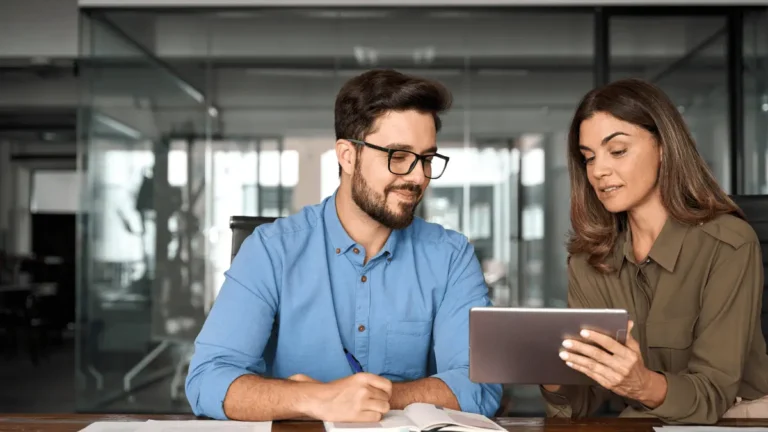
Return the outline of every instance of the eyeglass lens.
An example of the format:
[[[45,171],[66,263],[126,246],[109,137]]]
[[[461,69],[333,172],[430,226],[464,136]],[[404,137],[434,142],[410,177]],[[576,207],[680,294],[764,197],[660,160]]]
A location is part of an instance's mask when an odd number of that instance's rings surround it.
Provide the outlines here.
[[[391,156],[389,166],[390,171],[395,174],[402,175],[408,174],[411,169],[411,166],[415,166],[416,155],[406,151],[394,151]],[[444,159],[436,157],[427,157],[423,162],[424,175],[429,178],[436,178],[442,175],[446,165],[446,161]]]

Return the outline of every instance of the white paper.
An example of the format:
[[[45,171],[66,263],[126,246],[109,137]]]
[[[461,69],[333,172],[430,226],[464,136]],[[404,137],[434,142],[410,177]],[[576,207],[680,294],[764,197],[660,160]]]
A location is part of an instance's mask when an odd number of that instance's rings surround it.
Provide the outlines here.
[[[97,422],[91,424],[85,428],[80,430],[80,432],[134,432],[144,423],[137,421],[127,421],[125,422],[109,421]]]
[[[718,426],[664,426],[660,427],[654,427],[654,431],[659,432],[768,432],[768,427],[740,427]]]
[[[250,422],[228,421],[204,420],[174,421],[162,421],[148,420],[133,432],[183,432],[192,430],[197,431],[246,432],[271,432],[272,426],[272,422]]]

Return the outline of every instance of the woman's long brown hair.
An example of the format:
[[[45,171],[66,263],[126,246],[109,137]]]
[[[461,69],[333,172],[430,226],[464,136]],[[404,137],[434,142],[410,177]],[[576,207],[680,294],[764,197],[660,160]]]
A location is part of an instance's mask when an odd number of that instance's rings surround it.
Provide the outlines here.
[[[719,185],[706,163],[699,153],[685,121],[667,95],[654,85],[638,79],[623,79],[593,90],[586,94],[580,103],[571,122],[568,140],[568,162],[571,185],[571,231],[567,245],[569,254],[586,254],[590,265],[601,272],[607,273],[613,270],[607,259],[613,251],[621,231],[626,229],[627,219],[626,212],[614,214],[605,209],[588,180],[584,158],[580,151],[580,127],[583,121],[600,112],[645,129],[651,133],[662,150],[662,159],[659,170],[658,185],[663,205],[671,217],[680,222],[692,225],[709,221],[721,214],[729,213],[745,218],[741,211]]]

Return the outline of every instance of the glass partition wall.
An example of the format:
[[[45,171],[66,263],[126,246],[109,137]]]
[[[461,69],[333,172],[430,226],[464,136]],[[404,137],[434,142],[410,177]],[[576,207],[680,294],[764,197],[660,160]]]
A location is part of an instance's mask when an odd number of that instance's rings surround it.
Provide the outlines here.
[[[724,112],[715,99],[723,92],[722,47],[716,38],[723,19],[677,17],[677,21],[626,22],[611,17],[609,62],[600,66],[595,48],[596,19],[594,9],[383,9],[294,9],[168,11],[87,10],[83,18],[83,102],[81,112],[81,166],[84,176],[80,222],[78,375],[77,407],[83,411],[128,412],[190,412],[182,390],[192,343],[221,285],[230,260],[229,218],[234,215],[287,216],[332,194],[339,182],[334,146],[333,105],[337,91],[346,80],[370,68],[391,68],[440,80],[453,92],[454,106],[444,118],[437,145],[451,159],[444,176],[432,182],[419,211],[424,218],[464,233],[475,246],[495,306],[564,307],[567,289],[565,241],[569,230],[569,185],[565,145],[570,118],[581,96],[596,84],[596,66],[609,67],[611,76],[649,76],[667,63],[698,65],[695,59],[703,56],[710,68],[705,72],[683,68],[662,76],[658,82],[672,93],[708,147],[702,151],[725,183],[731,161],[722,158],[711,131],[703,128]],[[508,386],[500,415],[540,415],[544,409],[536,386]],[[710,43],[696,58],[688,53],[701,39]],[[652,24],[658,39],[636,36]]]
[[[744,113],[743,119],[744,125],[744,193],[751,194],[768,194],[768,15],[768,11],[764,9],[747,13],[744,18],[743,34],[744,80],[744,91],[743,95]]]

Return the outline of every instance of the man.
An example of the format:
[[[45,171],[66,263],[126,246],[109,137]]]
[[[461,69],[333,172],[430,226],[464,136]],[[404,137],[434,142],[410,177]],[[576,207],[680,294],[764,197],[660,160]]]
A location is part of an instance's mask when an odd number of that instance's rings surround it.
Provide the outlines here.
[[[470,307],[490,305],[480,266],[466,237],[413,216],[431,179],[441,176],[449,158],[437,154],[436,135],[441,125],[438,115],[450,107],[451,95],[441,84],[392,71],[374,70],[352,79],[342,87],[335,103],[336,151],[340,167],[341,187],[319,205],[306,207],[297,214],[258,228],[243,243],[226,276],[226,280],[198,338],[186,383],[187,395],[195,414],[216,418],[259,421],[308,417],[328,421],[377,421],[390,409],[401,409],[416,401],[493,416],[500,403],[501,386],[475,384],[468,379],[468,318]]]

